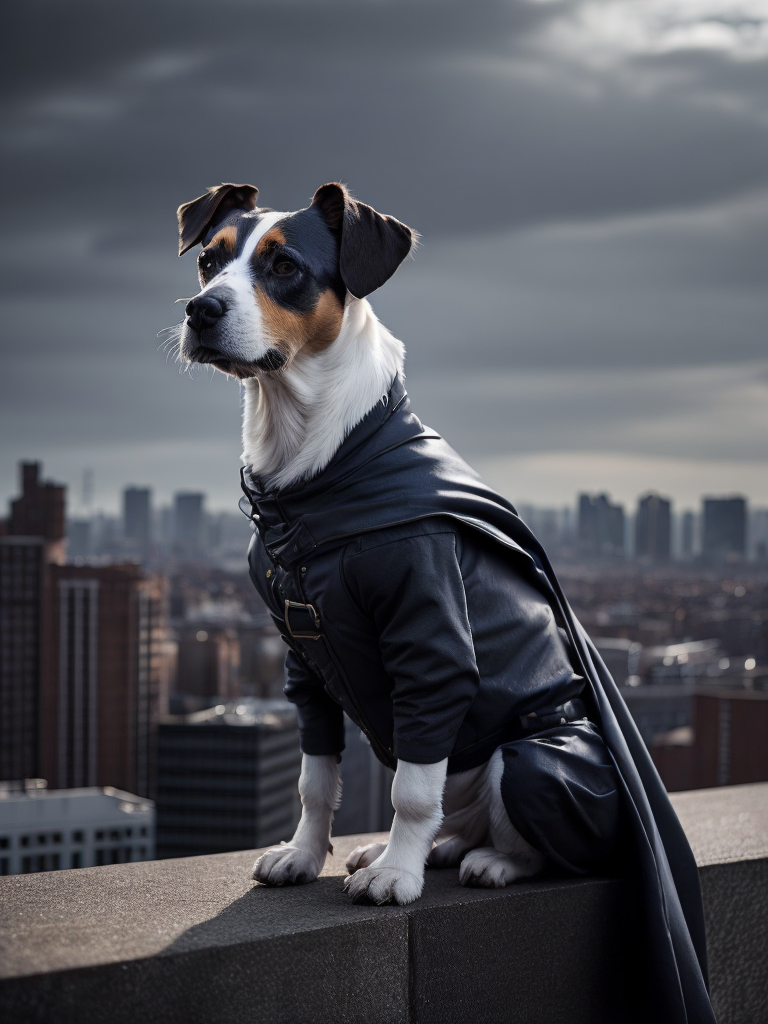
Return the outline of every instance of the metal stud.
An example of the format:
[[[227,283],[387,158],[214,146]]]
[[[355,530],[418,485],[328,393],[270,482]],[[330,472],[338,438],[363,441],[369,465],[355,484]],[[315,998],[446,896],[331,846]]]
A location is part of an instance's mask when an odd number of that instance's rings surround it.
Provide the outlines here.
[[[272,575],[273,571],[271,568],[266,571],[266,578],[269,579]]]

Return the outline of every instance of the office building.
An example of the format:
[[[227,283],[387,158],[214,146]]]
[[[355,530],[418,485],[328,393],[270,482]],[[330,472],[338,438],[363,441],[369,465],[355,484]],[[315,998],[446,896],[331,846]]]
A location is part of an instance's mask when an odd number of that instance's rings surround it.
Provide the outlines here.
[[[144,557],[148,551],[152,539],[151,522],[151,492],[150,488],[128,487],[123,492],[123,536],[129,547]]]
[[[286,701],[246,698],[159,723],[157,804],[157,853],[159,857],[189,856],[255,848],[290,838],[300,817],[298,783],[301,759],[295,708]]]
[[[635,557],[641,560],[656,563],[669,562],[671,550],[671,502],[657,495],[651,493],[639,499],[635,523]]]
[[[683,560],[688,560],[692,559],[695,553],[695,516],[693,512],[689,510],[682,514],[680,529],[680,555]]]
[[[0,875],[8,875],[154,859],[154,805],[150,801],[111,787],[97,787],[63,790],[48,790],[43,779],[28,779],[18,782],[0,783]]]
[[[65,555],[65,509],[66,487],[40,480],[41,464],[37,462],[24,462],[19,464],[22,495],[10,502],[10,514],[6,526],[6,533],[11,536],[42,537],[46,546],[45,561],[63,563]]]
[[[10,780],[38,775],[40,671],[40,658],[46,543],[44,537],[0,536],[0,779]]]
[[[585,555],[614,557],[623,556],[625,549],[624,535],[625,529],[625,518],[623,506],[611,504],[608,494],[593,495],[580,494],[578,504],[578,544],[580,552]]]
[[[164,687],[164,659],[166,587],[162,577],[145,577],[137,565],[91,566],[48,566],[44,613],[45,630],[39,706],[40,749],[37,773],[58,789],[108,785],[147,797],[153,793],[155,768],[155,741],[161,691]]]
[[[720,498],[703,498],[703,524],[702,555],[707,559],[716,561],[742,559],[746,556],[747,514],[747,501],[738,495]]]
[[[204,511],[204,493],[176,493],[174,501],[174,545],[178,554],[197,559],[201,557],[204,540],[204,526],[205,522]]]
[[[688,727],[674,729],[655,737],[651,745],[651,755],[667,790],[674,791],[746,784],[768,781],[768,745],[764,742],[768,729],[768,692],[700,687],[695,694],[692,719]]]

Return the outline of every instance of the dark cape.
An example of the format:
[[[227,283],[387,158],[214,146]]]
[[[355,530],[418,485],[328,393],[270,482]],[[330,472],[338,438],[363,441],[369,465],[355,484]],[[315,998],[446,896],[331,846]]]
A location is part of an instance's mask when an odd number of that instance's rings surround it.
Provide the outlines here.
[[[246,469],[243,473],[243,511],[251,517],[274,501],[281,512],[265,527],[262,519],[262,539],[272,559],[289,571],[319,548],[340,543],[358,534],[428,517],[448,516],[490,537],[523,563],[526,574],[534,576],[570,637],[599,712],[602,735],[614,761],[620,779],[635,846],[647,934],[649,1004],[657,1024],[706,1024],[715,1020],[707,992],[705,932],[697,866],[687,840],[644,743],[614,681],[570,607],[543,548],[509,502],[486,485],[439,435],[424,426],[411,411],[402,379],[397,378],[390,391],[351,432],[327,467],[314,477],[282,491],[272,493]]]

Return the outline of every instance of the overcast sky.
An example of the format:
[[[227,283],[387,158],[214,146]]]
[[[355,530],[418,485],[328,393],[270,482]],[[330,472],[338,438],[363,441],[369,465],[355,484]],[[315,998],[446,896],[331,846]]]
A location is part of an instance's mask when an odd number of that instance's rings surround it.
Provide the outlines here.
[[[516,503],[571,504],[579,489],[600,489],[629,504],[648,488],[670,495],[678,508],[697,506],[701,494],[744,493],[757,504],[768,504],[768,1],[666,0],[582,2],[467,0],[261,0],[138,0],[119,5],[96,0],[25,0],[4,16],[2,129],[3,197],[0,507],[16,492],[16,461],[42,459],[47,477],[70,484],[70,510],[80,512],[82,471],[94,470],[96,508],[117,509],[124,484],[152,485],[160,502],[179,489],[206,490],[212,508],[234,508],[238,492],[240,386],[206,370],[183,375],[158,347],[157,332],[181,319],[173,300],[196,292],[194,257],[177,260],[175,208],[221,180],[254,183],[265,206],[300,209],[325,180],[344,180],[357,197],[419,229],[423,246],[371,300],[379,316],[406,344],[409,389],[416,411]]]

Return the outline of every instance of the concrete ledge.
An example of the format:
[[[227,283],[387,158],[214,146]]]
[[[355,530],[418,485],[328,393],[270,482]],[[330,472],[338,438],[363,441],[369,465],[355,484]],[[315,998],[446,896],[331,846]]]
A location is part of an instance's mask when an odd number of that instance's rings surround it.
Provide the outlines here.
[[[248,881],[252,852],[0,878],[0,1015],[7,1024],[131,1022],[347,1022],[422,1024],[439,1021],[571,1024],[608,1022],[642,1020],[643,965],[634,895],[629,881],[545,879],[499,891],[467,890],[458,885],[456,870],[428,872],[425,896],[409,908],[353,906],[340,890],[344,858],[361,836],[336,840],[336,856],[328,858],[322,878],[309,886],[272,891]],[[768,784],[678,794],[674,801],[700,863],[712,968],[712,992],[720,1024],[768,1020]]]

